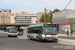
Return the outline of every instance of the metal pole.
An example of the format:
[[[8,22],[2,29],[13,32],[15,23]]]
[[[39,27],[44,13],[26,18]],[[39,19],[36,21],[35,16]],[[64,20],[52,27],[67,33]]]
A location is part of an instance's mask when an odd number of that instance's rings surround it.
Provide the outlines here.
[[[4,12],[3,14],[3,32],[4,30]]]
[[[45,9],[44,20],[44,25],[46,22],[46,7]]]

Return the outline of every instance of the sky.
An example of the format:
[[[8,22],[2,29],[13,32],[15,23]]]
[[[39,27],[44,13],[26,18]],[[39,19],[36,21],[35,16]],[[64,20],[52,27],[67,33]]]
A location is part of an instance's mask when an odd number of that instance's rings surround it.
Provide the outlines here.
[[[44,12],[45,6],[47,10],[50,11],[51,10],[52,11],[57,8],[58,9],[63,10],[67,4],[68,4],[70,0],[0,0],[0,8],[5,9],[11,9],[12,12],[18,12],[16,11],[20,12],[18,11],[29,12],[37,14],[35,13],[40,12]],[[72,0],[71,2],[66,9],[71,9],[75,10],[75,0]]]

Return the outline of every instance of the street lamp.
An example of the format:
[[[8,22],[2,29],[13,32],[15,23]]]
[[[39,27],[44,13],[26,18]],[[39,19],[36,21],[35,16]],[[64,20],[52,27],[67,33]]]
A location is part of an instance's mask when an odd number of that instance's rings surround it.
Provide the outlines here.
[[[52,13],[51,9],[49,12],[49,16],[51,16],[51,11]]]
[[[43,9],[45,10],[44,19],[44,25],[46,22],[46,11],[49,11],[45,9],[47,8]],[[51,9],[49,12],[49,17],[51,14]]]

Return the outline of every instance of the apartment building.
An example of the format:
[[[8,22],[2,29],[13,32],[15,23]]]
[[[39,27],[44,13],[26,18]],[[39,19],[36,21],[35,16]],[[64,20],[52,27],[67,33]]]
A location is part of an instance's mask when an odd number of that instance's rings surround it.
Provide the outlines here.
[[[12,15],[11,19],[11,23],[21,24],[25,24],[36,23],[37,14],[32,14],[29,12],[12,12],[11,15]]]
[[[68,24],[75,23],[75,10],[67,9],[57,12],[53,13],[52,22],[56,24]]]
[[[9,24],[11,21],[11,9],[0,9],[0,24]]]

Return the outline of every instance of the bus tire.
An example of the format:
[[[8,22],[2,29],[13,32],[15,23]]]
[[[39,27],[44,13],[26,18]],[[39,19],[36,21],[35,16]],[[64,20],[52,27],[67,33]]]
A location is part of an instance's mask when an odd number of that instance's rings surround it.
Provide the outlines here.
[[[56,43],[58,43],[58,39],[53,41]]]
[[[39,42],[43,42],[43,40],[39,39]]]
[[[8,37],[10,37],[9,34]]]
[[[29,39],[32,40],[32,38]]]
[[[42,38],[41,40],[37,35],[37,41],[42,42]]]
[[[42,42],[43,40],[39,38],[39,40],[37,41]]]
[[[31,36],[29,34],[28,38],[31,40],[32,40]]]
[[[15,37],[17,38],[17,34]]]

